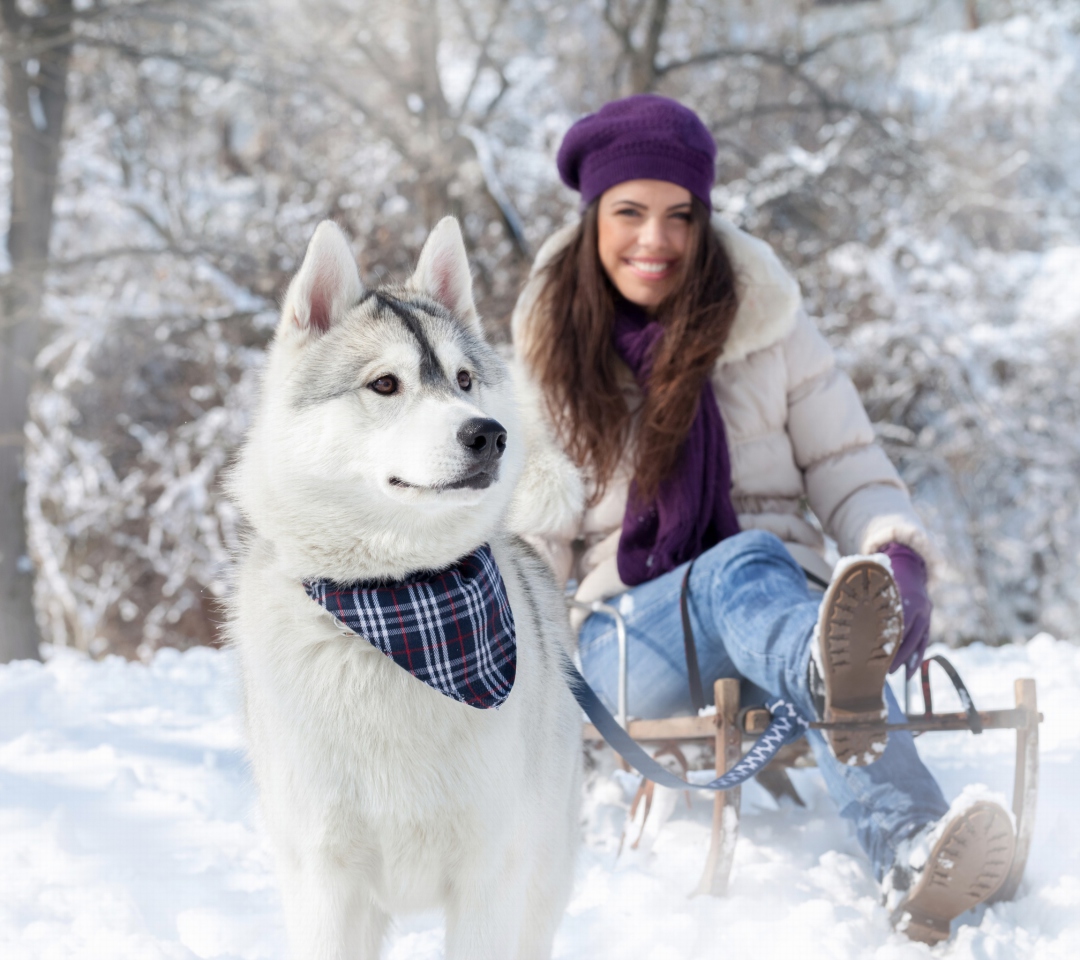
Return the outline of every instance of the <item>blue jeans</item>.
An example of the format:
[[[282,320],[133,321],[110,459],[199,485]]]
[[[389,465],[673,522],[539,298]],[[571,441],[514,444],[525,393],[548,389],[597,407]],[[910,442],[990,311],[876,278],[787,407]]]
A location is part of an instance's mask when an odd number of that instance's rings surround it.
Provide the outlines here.
[[[769,694],[792,701],[807,719],[815,718],[808,682],[808,667],[821,596],[809,592],[804,574],[778,538],[762,531],[745,531],[716,545],[696,559],[690,579],[690,613],[706,698],[711,702],[713,681],[722,678],[740,678],[744,705],[761,705]],[[819,731],[808,731],[808,737],[828,789],[843,816],[851,821],[879,881],[892,866],[897,845],[925,824],[941,818],[949,808],[939,787],[919,758],[910,732],[892,732],[881,759],[867,767],[839,765]],[[628,705],[631,715],[645,718],[666,716],[691,710],[679,602],[685,565],[608,601],[622,612],[628,632]],[[612,618],[595,613],[586,619],[578,636],[583,674],[611,710],[617,701],[618,646]],[[904,716],[889,688],[885,690],[891,722],[902,722]]]

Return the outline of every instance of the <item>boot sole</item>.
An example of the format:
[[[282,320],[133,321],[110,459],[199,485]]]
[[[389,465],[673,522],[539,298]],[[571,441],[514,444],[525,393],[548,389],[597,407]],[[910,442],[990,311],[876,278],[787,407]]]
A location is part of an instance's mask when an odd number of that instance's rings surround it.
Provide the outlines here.
[[[869,560],[855,562],[830,584],[823,599],[820,619],[819,642],[825,686],[825,722],[882,722],[887,715],[884,697],[884,687],[889,667],[902,636],[903,624],[899,593],[890,575],[880,564]],[[826,737],[837,760],[846,765],[865,766],[880,758],[887,744],[887,733],[846,730],[826,730]]]
[[[892,924],[913,940],[933,945],[950,937],[952,919],[993,896],[1007,877],[1014,856],[1015,838],[1008,814],[996,803],[981,801],[953,820],[936,843],[918,880],[908,896],[893,913]]]

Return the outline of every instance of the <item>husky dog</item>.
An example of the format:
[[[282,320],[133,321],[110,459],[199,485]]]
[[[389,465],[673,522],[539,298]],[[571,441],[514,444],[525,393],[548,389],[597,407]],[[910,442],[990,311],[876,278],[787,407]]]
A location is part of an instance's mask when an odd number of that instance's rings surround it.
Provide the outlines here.
[[[563,602],[545,565],[523,541],[507,532],[506,518],[525,460],[525,441],[508,370],[483,338],[458,222],[447,217],[431,232],[413,276],[404,284],[365,292],[343,233],[329,220],[318,227],[288,292],[264,373],[260,407],[228,483],[253,532],[239,566],[228,631],[240,660],[250,754],[267,827],[276,846],[288,937],[295,960],[375,960],[392,913],[442,908],[446,918],[446,954],[455,960],[546,959],[571,889],[580,796],[580,713],[560,672],[570,644]],[[314,601],[304,583],[392,583],[449,567],[487,542],[499,570],[516,627],[516,678],[499,709],[476,709],[424,684]],[[533,480],[531,489],[549,491],[559,486]]]

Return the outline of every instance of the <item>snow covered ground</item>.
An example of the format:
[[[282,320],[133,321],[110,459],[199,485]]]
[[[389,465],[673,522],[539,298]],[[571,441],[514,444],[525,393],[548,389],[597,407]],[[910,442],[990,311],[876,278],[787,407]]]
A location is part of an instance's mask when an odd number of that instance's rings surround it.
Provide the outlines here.
[[[19,662],[0,668],[0,954],[7,960],[206,958],[256,960],[284,957],[281,915],[271,852],[259,820],[243,751],[231,654],[197,647],[183,654],[165,648],[148,666],[112,658],[100,662],[60,649],[44,664]],[[1042,712],[1042,782],[1033,852],[1018,899],[961,918],[951,941],[931,951],[890,931],[866,862],[830,803],[815,769],[794,774],[808,808],[778,807],[755,783],[743,791],[743,828],[733,872],[734,893],[724,899],[688,898],[702,866],[709,830],[710,802],[698,796],[689,812],[681,799],[650,850],[616,853],[627,798],[618,782],[602,776],[590,786],[587,832],[575,893],[555,946],[557,958],[648,958],[654,960],[727,957],[897,960],[929,956],[995,959],[1080,957],[1080,825],[1075,799],[1080,789],[1080,646],[1040,635],[1025,645],[994,649],[975,646],[951,653],[982,708],[1011,706],[1013,677],[1036,676]],[[921,750],[951,798],[973,780],[1011,796],[1013,735],[990,732],[977,739],[963,732],[922,738]],[[439,917],[422,915],[399,923],[384,954],[394,960],[435,960],[443,955]],[[952,709],[949,692],[940,690],[940,709]]]

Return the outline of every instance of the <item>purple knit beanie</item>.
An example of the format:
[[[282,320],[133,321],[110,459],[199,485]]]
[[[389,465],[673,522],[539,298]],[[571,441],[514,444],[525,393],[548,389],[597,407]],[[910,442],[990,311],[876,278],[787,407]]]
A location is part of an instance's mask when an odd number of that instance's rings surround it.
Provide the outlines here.
[[[565,135],[557,156],[557,166],[562,181],[572,189],[580,191],[583,209],[609,188],[624,181],[636,179],[664,180],[686,188],[707,206],[711,208],[710,190],[714,181],[716,146],[711,134],[693,111],[671,99],[651,94],[639,94],[605,104],[600,110],[577,121]]]

